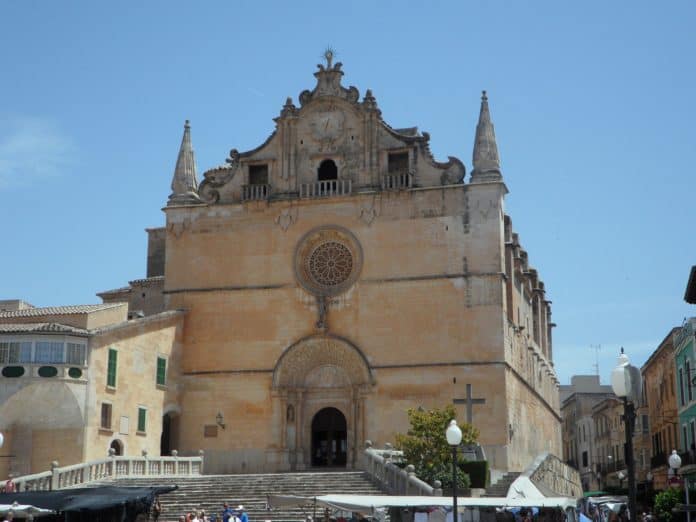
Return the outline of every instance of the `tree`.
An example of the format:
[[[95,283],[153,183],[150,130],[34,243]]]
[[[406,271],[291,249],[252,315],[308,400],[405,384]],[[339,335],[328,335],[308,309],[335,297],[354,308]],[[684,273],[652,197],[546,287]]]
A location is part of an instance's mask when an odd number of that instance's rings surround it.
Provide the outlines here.
[[[456,409],[450,404],[441,409],[435,408],[430,410],[416,409],[407,410],[410,426],[407,434],[396,434],[396,447],[404,452],[404,457],[408,464],[412,464],[418,477],[431,484],[436,480],[440,480],[445,488],[451,487],[452,450],[446,440],[445,431],[451,420],[456,418]],[[478,429],[463,421],[459,426],[462,431],[462,444],[471,444],[477,441],[479,434]],[[462,471],[458,476],[458,488],[469,488],[469,475]],[[458,465],[466,461],[459,453],[457,460]]]
[[[672,512],[672,508],[678,503],[679,503],[684,494],[682,490],[670,487],[655,496],[654,505],[655,513],[659,520],[669,522],[675,520],[675,516]]]

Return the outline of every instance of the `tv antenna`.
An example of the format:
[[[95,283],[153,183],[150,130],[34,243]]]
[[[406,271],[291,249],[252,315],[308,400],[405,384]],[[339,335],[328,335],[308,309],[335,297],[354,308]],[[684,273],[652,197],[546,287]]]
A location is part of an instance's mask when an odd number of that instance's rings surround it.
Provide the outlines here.
[[[590,349],[595,350],[595,362],[592,366],[595,368],[595,372],[598,377],[600,375],[599,370],[599,353],[601,350],[601,344],[596,344],[598,345],[590,345]]]

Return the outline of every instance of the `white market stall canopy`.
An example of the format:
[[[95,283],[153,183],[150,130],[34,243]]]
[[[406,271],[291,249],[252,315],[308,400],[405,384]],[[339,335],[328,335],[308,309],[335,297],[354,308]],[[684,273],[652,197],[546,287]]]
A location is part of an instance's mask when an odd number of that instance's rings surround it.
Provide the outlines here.
[[[318,507],[344,511],[368,514],[374,513],[378,510],[390,507],[443,507],[452,510],[452,497],[426,496],[355,495],[334,494],[311,497],[307,497],[288,495],[268,495],[268,504],[270,508],[291,506],[300,507]],[[576,508],[577,499],[566,497],[534,497],[526,498],[492,497],[458,497],[458,509],[491,507],[495,508],[522,507],[542,507],[563,509]]]

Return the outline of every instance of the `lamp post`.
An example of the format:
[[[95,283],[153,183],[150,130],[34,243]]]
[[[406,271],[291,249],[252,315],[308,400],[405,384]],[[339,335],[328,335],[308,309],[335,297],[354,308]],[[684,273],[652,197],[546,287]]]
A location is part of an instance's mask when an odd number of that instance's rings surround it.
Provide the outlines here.
[[[635,423],[635,404],[640,397],[641,383],[640,371],[635,367],[630,365],[628,358],[621,347],[618,363],[611,374],[611,385],[615,395],[623,400],[624,408],[624,413],[623,417],[625,429],[625,461],[627,466],[628,484],[628,504],[631,521],[636,521],[636,502],[635,469],[633,450],[633,434]]]
[[[452,485],[453,493],[453,522],[459,522],[458,514],[457,497],[457,448],[461,442],[462,438],[462,431],[458,426],[456,420],[452,419],[449,424],[446,430],[446,438],[448,443],[452,449],[452,464],[453,486]]]
[[[674,448],[668,459],[668,463],[670,470],[670,476],[674,478],[676,483],[678,484],[678,470],[681,466],[682,462],[681,458],[678,453]],[[688,484],[685,479],[684,484],[686,505],[688,506],[689,500]],[[687,522],[691,522],[690,512],[691,511],[687,511]]]

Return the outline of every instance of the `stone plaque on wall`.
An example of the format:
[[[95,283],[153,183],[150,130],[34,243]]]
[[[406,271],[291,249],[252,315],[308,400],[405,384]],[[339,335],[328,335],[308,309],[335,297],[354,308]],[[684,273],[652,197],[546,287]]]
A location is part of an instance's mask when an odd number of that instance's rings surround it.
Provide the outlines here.
[[[205,425],[204,428],[204,437],[209,438],[217,437],[218,435],[218,426],[216,425]]]
[[[127,435],[129,432],[129,417],[123,415],[120,419],[119,433]]]

